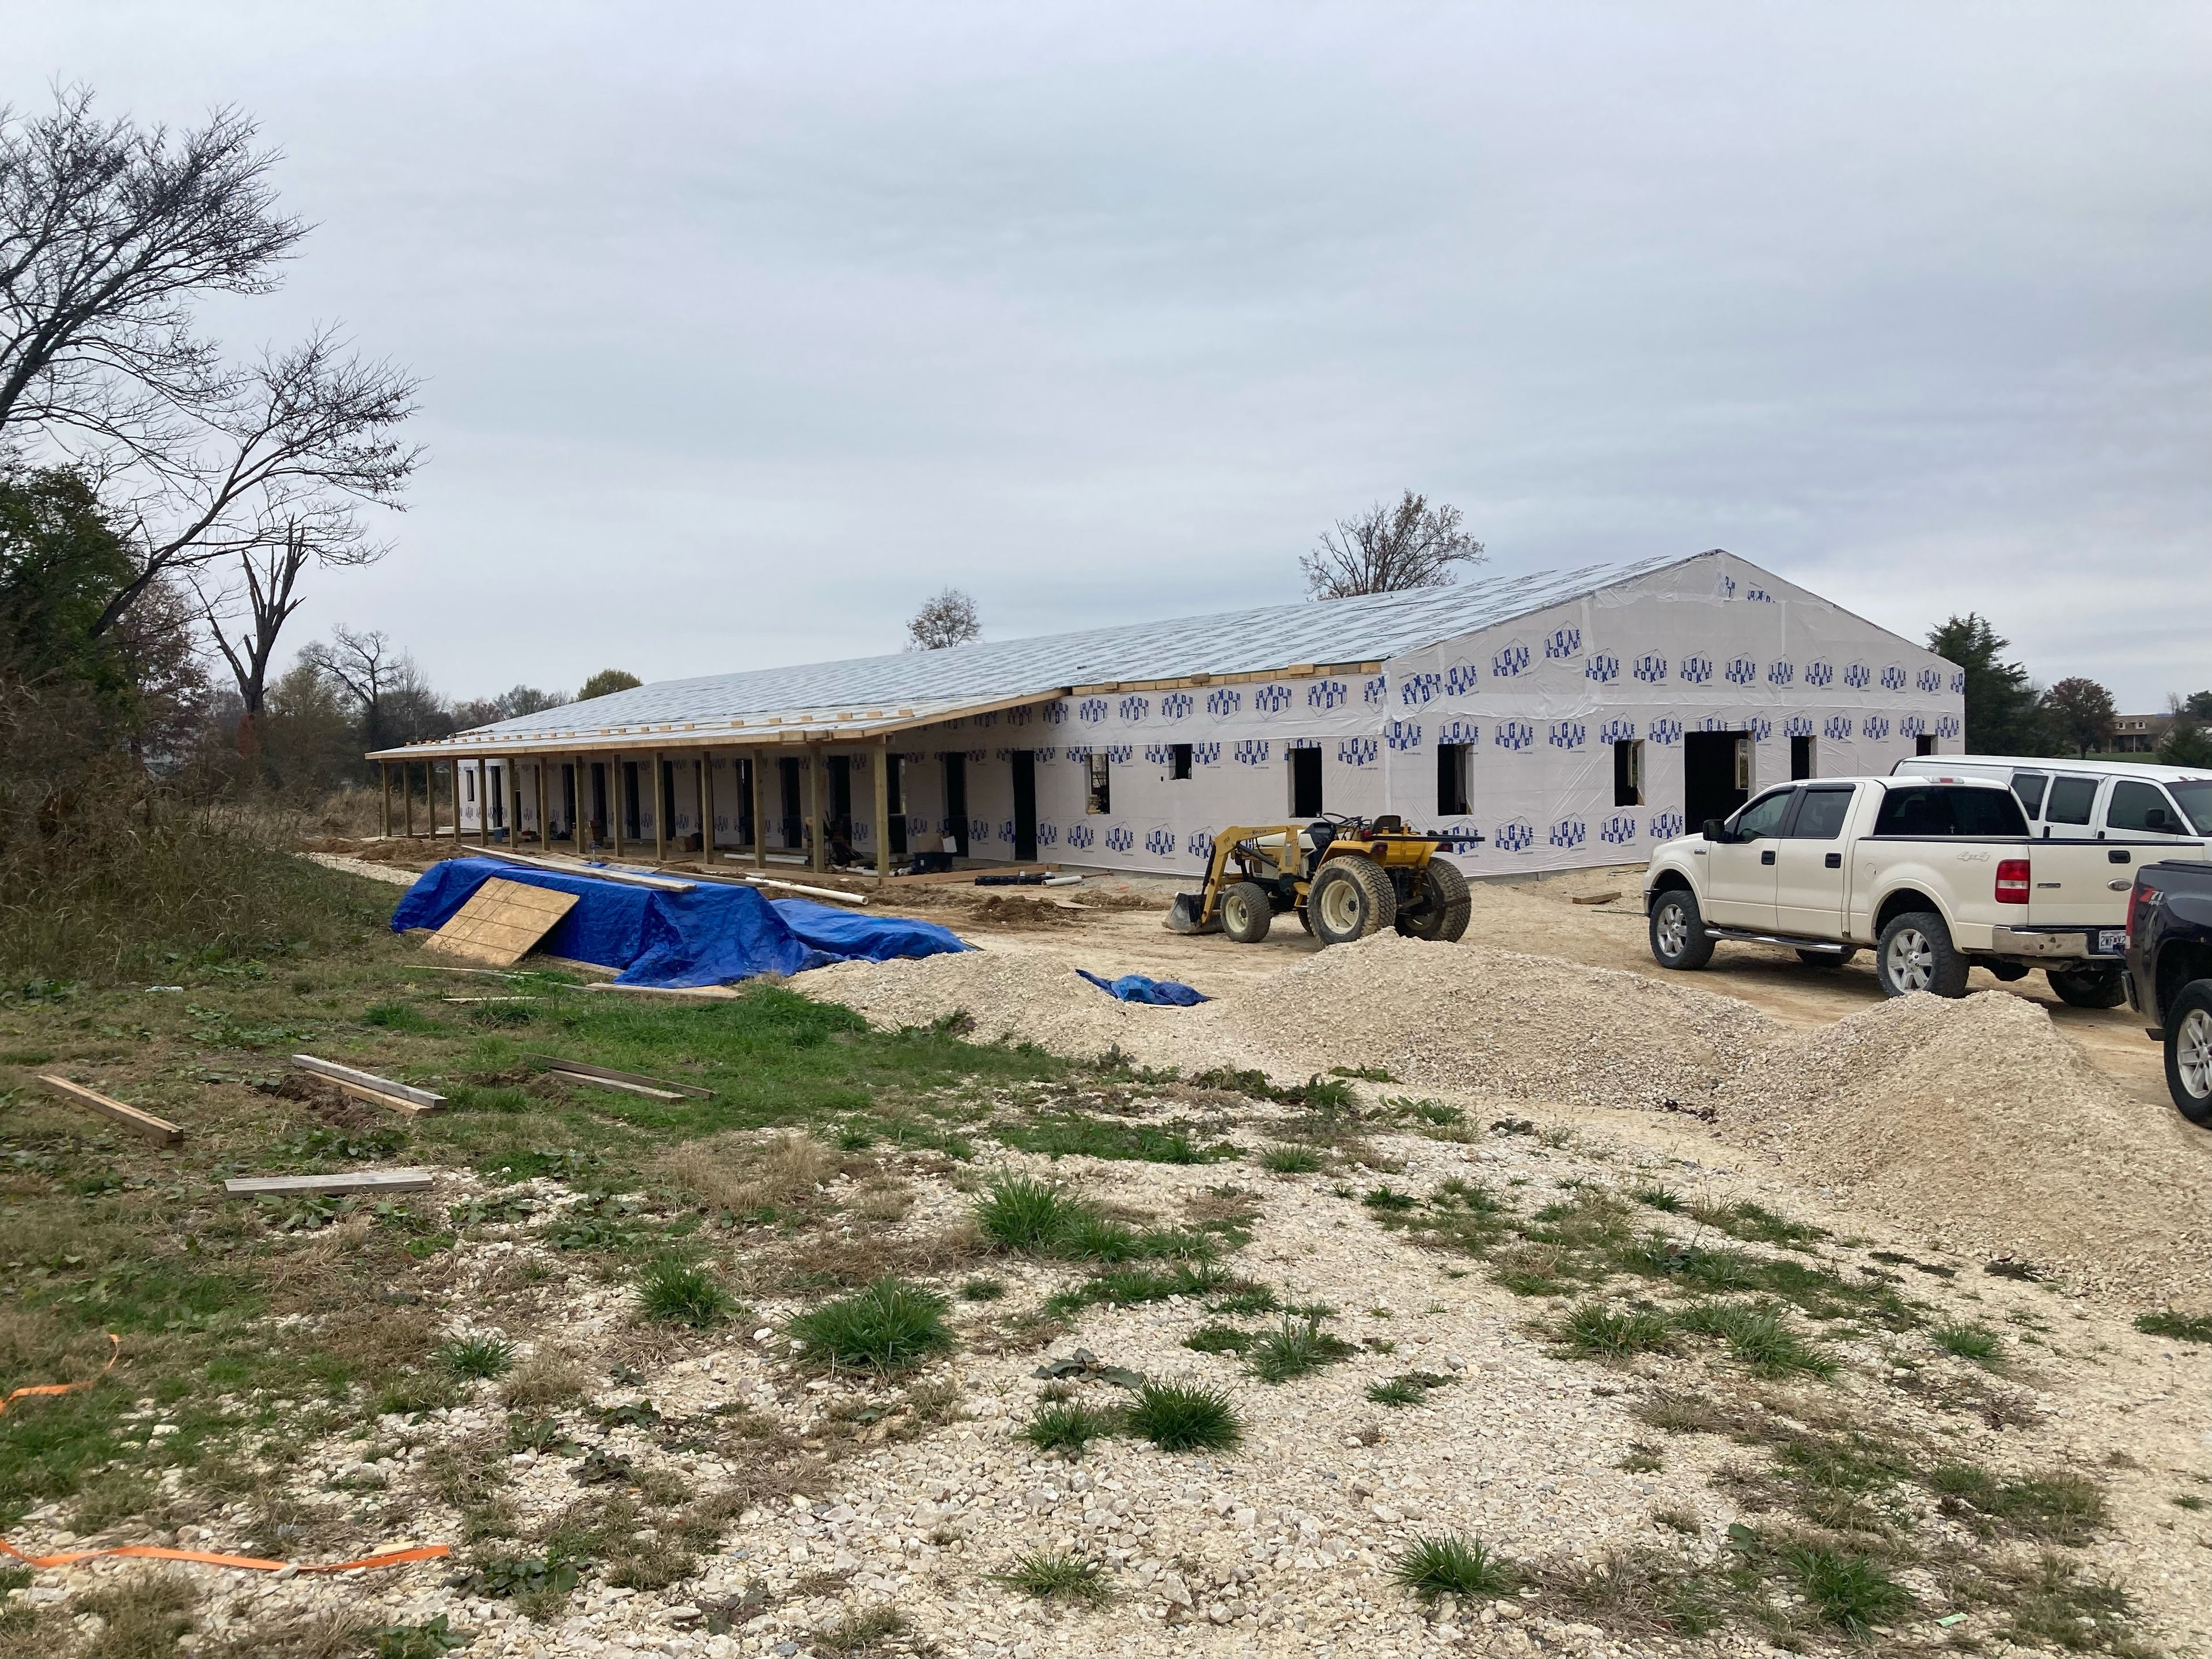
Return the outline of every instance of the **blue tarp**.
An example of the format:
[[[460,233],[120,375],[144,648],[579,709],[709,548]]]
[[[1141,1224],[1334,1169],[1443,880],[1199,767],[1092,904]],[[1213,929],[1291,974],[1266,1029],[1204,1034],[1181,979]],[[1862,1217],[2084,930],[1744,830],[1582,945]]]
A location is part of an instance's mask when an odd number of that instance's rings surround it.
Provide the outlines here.
[[[617,983],[666,988],[718,985],[766,973],[789,975],[841,960],[926,956],[969,948],[945,928],[907,919],[849,913],[802,901],[769,901],[752,887],[700,882],[687,892],[670,891],[485,858],[447,860],[427,871],[399,903],[391,923],[395,931],[441,927],[486,880],[495,877],[578,895],[579,902],[539,944],[546,953],[621,969]]]
[[[1211,999],[1183,982],[1157,981],[1143,975],[1127,975],[1110,981],[1084,970],[1077,969],[1079,975],[1121,1000],[1159,1006],[1190,1006]]]

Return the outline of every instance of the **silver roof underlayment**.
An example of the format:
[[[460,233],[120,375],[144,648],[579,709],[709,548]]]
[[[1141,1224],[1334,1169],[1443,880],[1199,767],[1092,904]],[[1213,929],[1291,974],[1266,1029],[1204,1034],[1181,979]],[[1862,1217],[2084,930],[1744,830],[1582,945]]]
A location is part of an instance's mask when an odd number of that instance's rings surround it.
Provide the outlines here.
[[[814,664],[659,682],[473,729],[449,738],[381,751],[374,757],[394,758],[467,749],[574,747],[574,739],[640,738],[680,732],[698,741],[774,742],[786,737],[866,737],[983,709],[1052,697],[1076,687],[1258,673],[1382,661],[1689,561],[1662,559],[1482,580],[1434,589],[1280,605],[1209,616]]]

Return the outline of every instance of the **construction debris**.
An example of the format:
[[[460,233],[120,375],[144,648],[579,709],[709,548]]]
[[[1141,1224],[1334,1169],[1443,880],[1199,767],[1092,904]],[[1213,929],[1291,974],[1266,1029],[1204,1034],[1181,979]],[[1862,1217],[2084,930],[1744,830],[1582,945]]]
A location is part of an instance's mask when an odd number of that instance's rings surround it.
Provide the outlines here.
[[[40,1073],[36,1079],[47,1091],[81,1108],[118,1121],[158,1145],[174,1145],[182,1139],[184,1132],[179,1126],[110,1097],[85,1086],[55,1075]]]
[[[577,894],[495,878],[485,881],[442,926],[423,941],[424,946],[494,968],[508,968],[526,956],[578,902]]]
[[[569,1060],[543,1054],[526,1054],[523,1060],[551,1072],[582,1081],[672,1100],[686,1097],[711,1098],[713,1091],[702,1087],[668,1081],[585,1062]]]
[[[293,1066],[325,1078],[343,1092],[410,1115],[442,1111],[447,1103],[444,1096],[313,1056],[296,1054],[289,1057]]]
[[[325,1195],[409,1193],[431,1190],[434,1183],[432,1171],[421,1169],[399,1170],[289,1176],[234,1178],[224,1181],[224,1191],[232,1197],[253,1197],[267,1195]]]

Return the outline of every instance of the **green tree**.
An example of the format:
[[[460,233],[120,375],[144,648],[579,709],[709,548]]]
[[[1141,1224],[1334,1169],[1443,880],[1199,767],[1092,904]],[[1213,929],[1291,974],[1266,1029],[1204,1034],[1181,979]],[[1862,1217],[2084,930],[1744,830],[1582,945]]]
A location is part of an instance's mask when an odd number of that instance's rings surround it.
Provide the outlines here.
[[[2192,767],[2212,767],[2212,732],[2200,716],[2200,707],[2212,703],[2212,694],[2199,693],[2185,699],[2178,695],[2169,699],[2172,721],[2157,751],[2156,758],[2164,764]]]
[[[2180,700],[2182,708],[2199,722],[2212,722],[2212,690],[2196,691]]]
[[[2050,731],[2080,756],[2110,747],[2118,713],[2110,692],[2098,682],[2082,677],[2069,677],[2057,681],[2044,693],[2039,706]]]
[[[134,577],[130,551],[121,534],[110,524],[89,482],[72,471],[52,470],[0,472],[0,670],[23,684],[69,683],[91,688],[109,702],[129,697],[130,665],[119,642],[99,631],[100,619],[112,593]]]
[[[1998,755],[2038,755],[2050,747],[2050,738],[2039,703],[2038,692],[2023,665],[2001,660],[2010,642],[1996,635],[1988,620],[1972,611],[1966,617],[1952,617],[1929,635],[1928,648],[1965,671],[1965,743],[1967,752]]]
[[[625,671],[610,668],[595,673],[584,682],[576,694],[576,701],[580,702],[638,687],[643,684],[637,677]]]

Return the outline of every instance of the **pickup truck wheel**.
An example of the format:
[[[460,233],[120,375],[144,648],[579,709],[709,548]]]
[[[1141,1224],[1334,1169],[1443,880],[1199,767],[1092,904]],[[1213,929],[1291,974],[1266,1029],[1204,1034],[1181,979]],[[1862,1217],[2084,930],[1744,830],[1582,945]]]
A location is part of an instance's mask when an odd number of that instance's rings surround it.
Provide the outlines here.
[[[1662,893],[1650,908],[1649,924],[1650,945],[1654,959],[1664,969],[1688,970],[1701,969],[1708,963],[1713,953],[1713,941],[1707,937],[1702,915],[1693,895],[1686,890],[1674,889]]]
[[[1935,913],[1916,912],[1898,915],[1882,930],[1877,947],[1877,978],[1885,994],[1893,997],[1923,992],[1954,1000],[1965,995],[1969,963],[1954,948],[1943,918]]]
[[[2115,966],[2047,969],[2045,976],[2053,991],[2070,1006],[2095,1009],[2116,1007],[2124,1000],[2125,992],[2123,969]]]
[[[1802,949],[1796,951],[1802,962],[1810,967],[1826,969],[1840,968],[1854,958],[1857,953],[1856,948],[1846,948],[1839,951],[1826,951]]]
[[[1255,944],[1267,939],[1273,915],[1267,890],[1257,882],[1236,882],[1223,890],[1218,906],[1223,931],[1231,939],[1242,944]]]
[[[2212,978],[2186,983],[2164,1014],[2166,1074],[2172,1103],[2188,1121],[2199,1126],[2212,1127]]]

